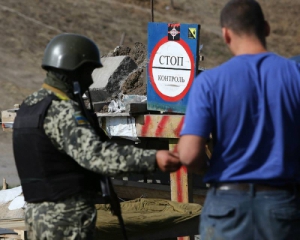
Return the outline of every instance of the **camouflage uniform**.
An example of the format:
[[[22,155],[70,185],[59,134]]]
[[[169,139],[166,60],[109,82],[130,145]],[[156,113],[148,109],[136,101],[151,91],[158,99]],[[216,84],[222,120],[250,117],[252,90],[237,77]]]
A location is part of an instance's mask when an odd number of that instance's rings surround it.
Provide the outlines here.
[[[94,172],[108,176],[115,176],[134,172],[139,173],[154,172],[156,165],[155,154],[156,150],[144,150],[131,146],[120,146],[111,142],[101,142],[95,132],[87,121],[82,120],[82,116],[81,111],[77,103],[71,99],[72,95],[68,84],[56,78],[54,74],[49,73],[42,88],[28,97],[24,102],[28,105],[35,104],[43,99],[48,95],[53,93],[61,99],[61,101],[54,100],[48,110],[44,122],[44,129],[46,134],[58,150],[63,151],[73,158],[78,164],[85,168]],[[95,226],[96,212],[91,200],[91,194],[85,193],[79,196],[73,196],[67,199],[57,202],[30,203],[25,211],[25,220],[28,227],[28,231],[29,239],[91,239]]]
[[[93,234],[95,230],[96,214],[96,210],[94,206],[87,196],[77,195],[58,202],[29,203],[26,209],[25,216],[27,228],[27,235],[28,239],[50,240],[73,239],[93,239]]]

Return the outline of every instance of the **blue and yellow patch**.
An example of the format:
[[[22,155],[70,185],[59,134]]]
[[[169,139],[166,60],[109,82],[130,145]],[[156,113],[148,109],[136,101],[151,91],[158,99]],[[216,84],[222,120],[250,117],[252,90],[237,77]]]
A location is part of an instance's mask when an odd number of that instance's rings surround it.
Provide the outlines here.
[[[82,126],[87,125],[89,124],[88,120],[79,112],[77,112],[73,115],[75,120],[75,121],[78,126]]]

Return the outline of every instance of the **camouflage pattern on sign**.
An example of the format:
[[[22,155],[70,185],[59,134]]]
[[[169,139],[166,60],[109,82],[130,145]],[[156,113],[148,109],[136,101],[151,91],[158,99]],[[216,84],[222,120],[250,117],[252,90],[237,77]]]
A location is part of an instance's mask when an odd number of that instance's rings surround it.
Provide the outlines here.
[[[80,109],[76,102],[68,98],[64,98],[64,100],[54,100],[48,110],[44,123],[45,134],[50,138],[53,144],[60,150],[65,152],[75,160],[79,164],[86,169],[108,176],[126,175],[128,173],[143,173],[152,172],[155,170],[156,160],[155,161],[156,150],[145,150],[137,148],[133,146],[120,146],[115,143],[109,142],[101,142],[94,130],[88,122],[85,122]],[[31,105],[35,104],[46,96],[54,93],[51,91],[43,88],[33,94],[25,100],[26,104]],[[55,94],[61,98],[61,94]],[[79,123],[78,119],[82,119]]]
[[[30,203],[27,206],[25,210],[25,220],[27,228],[27,239],[32,240],[41,240],[45,239],[50,240],[62,240],[85,239],[93,239],[95,228],[96,216],[97,212],[91,201],[88,201],[87,196],[74,196],[62,201],[56,202]]]

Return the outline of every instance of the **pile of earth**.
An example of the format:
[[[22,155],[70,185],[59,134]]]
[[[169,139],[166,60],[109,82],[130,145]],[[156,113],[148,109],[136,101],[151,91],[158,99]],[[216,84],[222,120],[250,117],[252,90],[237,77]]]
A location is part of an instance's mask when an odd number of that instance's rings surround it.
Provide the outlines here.
[[[146,77],[147,55],[147,50],[146,46],[142,43],[138,42],[136,42],[132,48],[125,46],[117,46],[114,50],[109,53],[108,53],[106,57],[121,56],[128,56],[136,63],[138,67],[134,71],[129,74],[127,78],[124,82],[121,87],[121,93],[131,95],[146,95],[146,91],[147,87],[146,86]]]

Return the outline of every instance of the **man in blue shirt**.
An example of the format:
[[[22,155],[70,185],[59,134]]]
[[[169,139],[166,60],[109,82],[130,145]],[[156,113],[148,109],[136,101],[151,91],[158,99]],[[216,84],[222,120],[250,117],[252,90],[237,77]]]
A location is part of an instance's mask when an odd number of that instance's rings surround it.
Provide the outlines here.
[[[296,62],[289,60],[267,51],[266,46],[266,38],[271,30],[265,19],[259,3],[254,0],[231,0],[226,4],[221,13],[221,24],[223,37],[225,42],[235,57],[213,69],[205,71],[196,78],[191,89],[185,120],[178,147],[179,155],[182,163],[191,171],[200,173],[207,168],[204,179],[210,186],[201,216],[200,233],[202,239],[300,239],[300,189],[298,185],[300,181],[300,66]],[[211,133],[213,141],[213,154],[207,165],[205,147]]]

